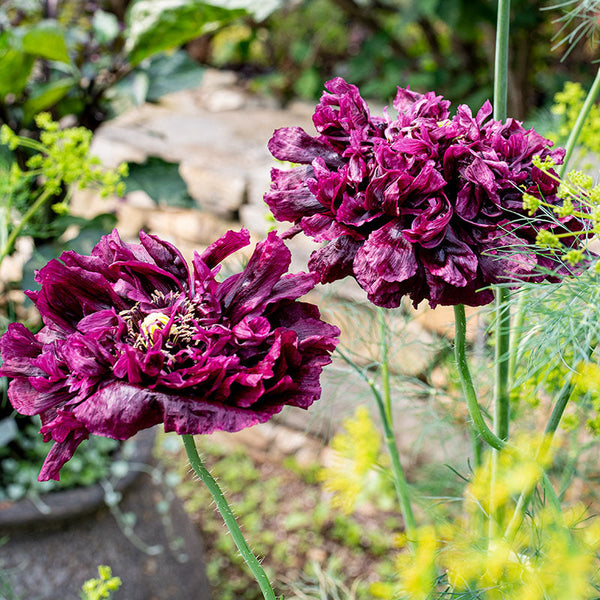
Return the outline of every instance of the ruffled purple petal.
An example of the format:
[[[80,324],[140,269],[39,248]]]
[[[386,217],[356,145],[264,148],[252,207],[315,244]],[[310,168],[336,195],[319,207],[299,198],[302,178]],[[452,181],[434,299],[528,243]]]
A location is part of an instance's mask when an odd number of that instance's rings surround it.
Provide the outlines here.
[[[316,157],[322,158],[329,167],[334,168],[341,166],[342,162],[341,157],[325,143],[312,137],[299,127],[287,127],[275,131],[273,136],[268,144],[269,151],[279,160],[302,164],[311,164]]]
[[[291,254],[285,245],[275,233],[271,232],[266,239],[258,244],[246,267],[236,280],[235,284],[223,299],[223,303],[234,323],[253,311],[262,310],[275,284],[287,270],[291,261]]]
[[[337,77],[329,83],[312,117],[319,135],[311,139],[303,130],[288,130],[286,143],[306,165],[284,173],[274,171],[271,191],[265,198],[276,219],[294,222],[289,236],[301,231],[318,242],[328,243],[312,254],[309,265],[324,283],[352,275],[366,291],[369,299],[380,306],[399,306],[402,295],[409,295],[415,305],[425,299],[433,304],[482,304],[491,298],[485,288],[508,279],[538,281],[537,262],[532,261],[527,248],[536,242],[536,226],[522,227],[512,233],[513,250],[505,254],[496,247],[509,222],[525,217],[521,193],[542,194],[549,205],[558,204],[557,179],[533,166],[533,157],[563,159],[563,149],[552,149],[552,143],[512,118],[502,122],[491,119],[492,107],[488,100],[475,114],[464,104],[450,117],[449,102],[431,92],[424,94],[399,88],[394,103],[398,116],[373,117],[356,87]],[[323,146],[337,154],[336,160],[317,155],[315,148]],[[545,266],[561,270],[560,259]],[[277,148],[285,143],[282,136]]]
[[[218,429],[233,431],[268,420],[286,405],[306,407],[317,399],[318,379],[337,342],[339,331],[321,321],[317,307],[297,300],[313,288],[319,277],[314,273],[286,274],[292,256],[275,232],[257,246],[244,270],[221,281],[216,278],[222,260],[249,243],[248,231],[229,232],[193,259],[193,278],[177,249],[153,236],[141,235],[141,244],[124,244],[115,232],[102,239],[89,258],[67,253],[63,262],[53,261],[40,271],[41,291],[30,294],[47,323],[35,336],[21,324],[12,324],[0,341],[0,351],[3,362],[1,373],[11,378],[8,395],[13,407],[23,414],[41,416],[43,440],[54,443],[40,474],[40,479],[58,478],[61,467],[70,459],[81,441],[94,434],[125,440],[140,430],[162,422],[166,430],[192,434],[208,433]]]

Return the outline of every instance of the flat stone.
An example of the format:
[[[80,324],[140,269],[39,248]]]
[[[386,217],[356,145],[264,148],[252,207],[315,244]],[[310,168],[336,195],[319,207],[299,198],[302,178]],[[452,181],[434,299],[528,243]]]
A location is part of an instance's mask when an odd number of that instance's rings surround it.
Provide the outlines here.
[[[270,213],[268,207],[264,201],[264,194],[270,189],[271,181],[271,169],[272,165],[270,164],[261,165],[249,171],[247,177],[247,184],[248,188],[247,195],[247,202],[252,205],[262,208],[265,213]]]
[[[148,211],[146,223],[150,231],[160,237],[165,237],[173,240],[176,245],[180,241],[202,245],[208,245],[231,229],[238,229],[237,224],[222,219],[210,213],[192,209],[159,209],[152,211]]]
[[[115,168],[123,162],[144,163],[147,157],[147,151],[142,147],[131,144],[123,140],[103,134],[102,126],[94,137],[90,149],[91,155],[99,158],[105,167]]]
[[[116,213],[119,207],[124,201],[115,196],[104,198],[95,190],[91,189],[84,189],[82,190],[73,190],[72,197],[70,203],[70,212],[74,215],[83,217],[87,219],[91,219],[102,213]]]
[[[206,96],[204,100],[204,107],[211,112],[220,112],[237,110],[242,108],[246,102],[246,96],[240,90],[230,89],[219,89],[221,90],[216,90],[211,94]]]
[[[242,226],[250,230],[252,233],[261,237],[266,237],[268,233],[273,227],[273,222],[267,219],[267,213],[264,209],[253,204],[243,204],[239,210],[239,220]]]
[[[130,240],[139,241],[139,231],[147,229],[149,216],[155,209],[140,208],[127,202],[122,203],[118,208],[117,214],[118,218],[118,229],[120,236],[123,240]]]
[[[219,170],[185,161],[180,164],[179,171],[188,188],[188,192],[201,209],[217,215],[228,217],[235,215],[245,201],[246,187],[246,182],[245,178],[232,169],[226,170]]]
[[[141,190],[134,190],[136,191],[129,192],[126,196],[124,204],[133,207],[147,210],[151,210],[156,208],[156,203],[152,199],[145,191]]]

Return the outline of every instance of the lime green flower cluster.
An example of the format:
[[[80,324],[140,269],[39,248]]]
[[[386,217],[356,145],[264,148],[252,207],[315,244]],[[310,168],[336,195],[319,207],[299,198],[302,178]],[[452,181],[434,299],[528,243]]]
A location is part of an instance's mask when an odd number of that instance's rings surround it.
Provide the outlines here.
[[[83,127],[75,127],[60,129],[59,124],[51,119],[50,113],[40,113],[35,118],[35,122],[41,131],[39,142],[28,138],[19,136],[5,124],[0,127],[0,143],[7,145],[11,151],[18,147],[27,148],[36,152],[27,161],[27,171],[23,171],[13,162],[11,173],[13,182],[20,178],[42,177],[45,188],[51,190],[52,195],[59,195],[63,185],[76,185],[80,188],[93,187],[98,188],[103,197],[115,194],[122,195],[125,190],[121,177],[127,175],[127,166],[124,162],[115,170],[103,169],[98,158],[88,156],[93,132]]]
[[[331,504],[348,514],[352,513],[358,500],[368,493],[370,489],[376,489],[382,485],[382,465],[386,462],[381,450],[381,436],[366,407],[361,406],[356,409],[353,417],[344,420],[342,431],[333,437],[331,444],[333,452],[332,460],[330,465],[320,470],[318,477],[323,483],[326,490],[332,493]]]
[[[552,205],[543,199],[528,193],[524,193],[522,198],[524,210],[532,217],[541,207],[559,219],[570,217],[575,218],[581,225],[579,230],[573,231],[569,230],[562,233],[554,233],[545,229],[540,229],[537,234],[536,245],[542,249],[556,253],[564,248],[564,252],[561,258],[571,265],[576,265],[584,259],[586,248],[593,239],[600,234],[600,184],[595,185],[592,177],[580,171],[570,171],[565,178],[561,181],[553,170],[554,162],[546,160],[542,162],[539,157],[535,157],[533,161],[535,165],[560,183],[557,196],[564,201],[559,205]],[[580,247],[566,250],[560,240],[579,236],[582,242]],[[596,262],[596,271],[600,273],[600,262]]]
[[[97,189],[102,197],[125,194],[125,186],[122,179],[127,173],[127,164],[123,163],[115,169],[106,169],[101,166],[99,159],[89,155],[92,132],[82,127],[62,128],[46,113],[40,113],[34,119],[41,132],[39,141],[18,135],[5,124],[0,127],[0,144],[7,146],[11,151],[22,148],[32,152],[23,170],[14,160],[6,172],[0,171],[0,194],[2,201],[0,208],[0,261],[11,252],[17,238],[40,211],[52,198],[60,200],[52,205],[53,211],[61,216],[69,213],[69,192],[72,187]]]
[[[118,590],[122,583],[120,578],[112,576],[111,567],[102,565],[98,567],[99,577],[88,580],[83,584],[81,596],[82,600],[105,600],[110,599],[112,592]]]
[[[561,512],[549,505],[521,516],[521,526],[512,534],[510,524],[518,508],[515,498],[519,493],[530,493],[540,480],[550,459],[550,453],[541,453],[536,449],[544,445],[543,439],[520,439],[519,448],[512,446],[501,451],[494,470],[490,461],[476,469],[464,495],[462,515],[454,520],[420,528],[413,544],[413,553],[401,552],[396,562],[397,582],[391,585],[381,584],[373,586],[372,593],[378,598],[421,600],[453,597],[501,600],[588,600],[598,597],[593,585],[598,584],[598,567],[597,552],[600,547],[600,521],[589,518],[584,507],[578,505]],[[578,527],[585,520],[585,527]]]
[[[566,82],[563,89],[554,96],[554,104],[551,110],[553,114],[557,115],[560,119],[558,130],[547,134],[548,138],[559,143],[566,139],[572,130],[582,109],[586,96],[586,92],[579,82]],[[595,153],[600,152],[600,105],[594,104],[591,108],[580,134],[578,145],[585,151]]]

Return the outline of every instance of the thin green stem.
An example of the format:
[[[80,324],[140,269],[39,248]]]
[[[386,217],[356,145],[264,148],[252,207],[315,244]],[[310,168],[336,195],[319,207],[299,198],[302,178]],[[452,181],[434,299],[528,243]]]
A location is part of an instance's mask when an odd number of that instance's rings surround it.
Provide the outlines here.
[[[529,294],[528,290],[521,290],[519,294],[515,313],[515,317],[511,327],[509,344],[510,350],[508,370],[508,381],[511,388],[514,383],[516,375],[518,361],[520,353],[519,349],[521,344],[522,333],[525,320],[525,313],[524,306]]]
[[[466,321],[464,305],[454,305],[455,321],[455,358],[462,386],[473,427],[483,440],[493,448],[500,449],[504,446],[505,442],[492,432],[485,422],[478,403],[469,368],[466,356]]]
[[[586,120],[593,105],[600,91],[600,66],[598,71],[574,125],[569,136],[565,147],[566,151],[563,163],[558,171],[561,178],[566,174],[567,167]]]
[[[8,255],[16,240],[26,224],[29,222],[36,213],[54,193],[47,188],[34,202],[23,216],[18,224],[12,230],[6,239],[6,242],[0,250],[0,265],[4,258]]]
[[[383,394],[387,419],[390,424],[392,423],[391,395],[390,388],[389,365],[388,336],[389,332],[387,326],[385,316],[385,312],[383,308],[377,307],[380,338],[381,358],[381,374]]]
[[[392,422],[388,417],[386,406],[390,406],[389,389],[389,381],[384,386],[388,391],[388,397],[382,396],[375,384],[353,360],[338,348],[337,352],[342,358],[369,386],[372,392],[378,408],[383,427],[386,446],[390,457],[395,487],[405,525],[407,537],[411,543],[416,539],[416,523],[413,512],[410,497],[409,488],[400,459],[399,453],[395,439]]]
[[[574,387],[570,379],[563,386],[560,391],[545,429],[543,440],[536,454],[536,460],[543,462],[551,445],[554,434],[558,427],[563,414],[571,396]],[[534,487],[528,492],[522,492],[519,497],[512,517],[506,531],[506,537],[511,540],[518,530],[523,520],[524,514],[533,495]],[[560,502],[557,498],[555,493],[545,473],[544,472],[543,486],[547,496],[556,508],[556,502],[560,508]]]
[[[508,64],[509,37],[510,21],[510,0],[499,0],[498,5],[495,56],[494,85],[494,100],[493,104],[494,112],[494,119],[502,121],[506,119],[507,115]]]
[[[496,306],[495,310],[496,320],[495,372],[494,409],[494,430],[497,437],[506,441],[509,433],[510,411],[509,369],[510,359],[510,318],[509,297],[510,293],[507,288],[496,288]]]
[[[277,600],[267,576],[259,562],[250,549],[243,535],[232,511],[216,481],[204,466],[197,452],[193,436],[189,435],[181,435],[183,442],[192,469],[208,488],[222,517],[229,530],[236,545],[255,578],[261,590],[265,600]]]
[[[510,419],[510,399],[509,388],[510,328],[509,291],[505,288],[498,288],[494,291],[496,296],[495,315],[495,375],[494,398],[494,432],[497,437],[505,442],[508,438]],[[496,507],[495,492],[495,483],[498,470],[499,450],[494,448],[491,464],[490,491],[490,516],[495,515],[498,510],[497,521],[502,521],[503,511]],[[497,527],[496,521],[491,517],[489,524],[491,538]]]

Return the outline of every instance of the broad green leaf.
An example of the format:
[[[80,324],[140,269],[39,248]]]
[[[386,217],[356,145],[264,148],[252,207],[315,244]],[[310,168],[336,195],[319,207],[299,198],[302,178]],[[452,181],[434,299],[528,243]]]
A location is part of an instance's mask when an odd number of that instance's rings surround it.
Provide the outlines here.
[[[179,173],[178,164],[167,162],[157,157],[150,156],[144,164],[129,163],[129,174],[125,181],[127,192],[142,190],[148,194],[153,201],[162,206],[194,207],[195,203],[189,195],[186,183]]]
[[[23,51],[21,40],[5,32],[0,37],[0,99],[4,99],[7,94],[13,94],[18,97],[26,86],[30,74],[34,63],[34,58]]]
[[[243,9],[248,13],[252,15],[255,21],[260,22],[267,18],[272,13],[285,4],[285,0],[212,0],[211,4],[232,10],[235,9]]]
[[[294,91],[300,98],[307,99],[318,97],[319,93],[323,86],[323,82],[317,67],[310,67],[305,69],[304,69],[294,83]]]
[[[200,83],[204,73],[204,69],[200,66],[184,51],[180,50],[170,55],[160,55],[153,58],[150,65],[146,71],[149,78],[149,87],[146,99],[151,102],[155,102],[162,96],[169,93],[198,86]]]
[[[10,50],[0,55],[0,98],[3,99],[7,94],[11,93],[18,97],[26,86],[30,74],[33,67],[34,61],[33,57],[19,52],[15,50]]]
[[[120,34],[120,28],[118,19],[114,14],[101,10],[95,10],[92,23],[95,39],[102,44],[107,44],[113,41]]]
[[[121,114],[131,109],[144,103],[147,97],[149,86],[149,78],[146,72],[142,70],[136,69],[107,91],[105,98],[109,103],[111,114],[116,115]]]
[[[54,21],[46,20],[35,24],[28,28],[27,32],[22,37],[23,48],[28,54],[45,59],[50,60],[68,63],[69,59],[68,51],[65,39],[65,30]]]
[[[73,88],[75,84],[74,80],[70,79],[61,79],[36,87],[28,99],[23,106],[23,118],[25,123],[30,122],[35,114],[39,113],[52,107],[57,103]]]
[[[231,10],[196,0],[137,0],[130,8],[127,16],[128,26],[126,49],[130,63],[136,65],[146,58],[159,52],[176,47],[217,28],[247,12],[242,9]]]

